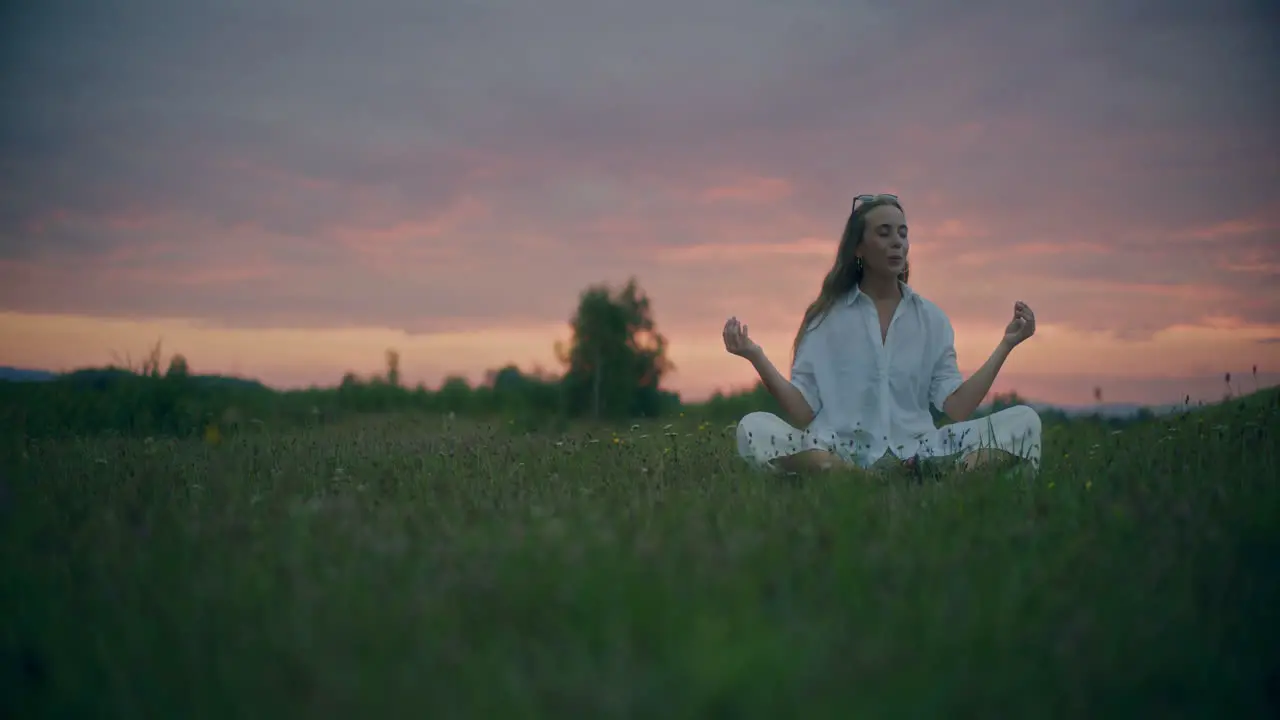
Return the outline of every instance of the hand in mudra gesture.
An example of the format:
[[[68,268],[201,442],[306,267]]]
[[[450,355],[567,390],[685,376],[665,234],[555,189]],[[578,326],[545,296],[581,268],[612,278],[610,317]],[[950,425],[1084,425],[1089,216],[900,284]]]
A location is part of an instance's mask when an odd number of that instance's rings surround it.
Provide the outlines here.
[[[1019,300],[1015,304],[1013,318],[1006,328],[1003,340],[1008,347],[1012,348],[1034,335],[1036,326],[1035,315],[1029,306]]]
[[[749,359],[757,357],[763,350],[748,336],[748,326],[742,323],[735,317],[731,317],[726,321],[723,332],[723,337],[726,350],[732,354]]]

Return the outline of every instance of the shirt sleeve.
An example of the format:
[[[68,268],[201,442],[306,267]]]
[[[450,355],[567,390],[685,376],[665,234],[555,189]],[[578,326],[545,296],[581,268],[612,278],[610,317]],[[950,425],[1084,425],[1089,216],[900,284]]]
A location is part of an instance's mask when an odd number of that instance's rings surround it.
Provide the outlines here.
[[[954,345],[954,331],[949,321],[944,320],[941,342],[943,350],[934,366],[930,387],[930,399],[932,403],[939,411],[943,411],[943,406],[945,402],[963,382],[963,378],[958,370],[957,357]]]
[[[815,416],[822,410],[822,404],[818,390],[817,375],[817,347],[818,343],[812,332],[806,332],[799,345],[791,369],[790,381],[800,392],[810,407]]]

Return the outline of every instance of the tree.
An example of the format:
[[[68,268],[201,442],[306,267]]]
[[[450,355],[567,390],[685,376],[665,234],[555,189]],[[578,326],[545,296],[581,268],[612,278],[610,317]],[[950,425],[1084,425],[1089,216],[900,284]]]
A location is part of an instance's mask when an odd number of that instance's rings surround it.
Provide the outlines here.
[[[399,387],[401,378],[400,369],[400,357],[399,352],[393,349],[388,349],[385,354],[387,370],[386,379],[388,384],[393,387]]]
[[[180,354],[176,354],[171,357],[166,373],[166,377],[171,378],[184,378],[189,376],[190,372],[188,363],[184,356]]]
[[[992,396],[991,409],[992,414],[1014,406],[1026,404],[1026,401],[1015,391],[1011,391],[1007,393],[996,393]]]
[[[613,293],[607,285],[593,285],[581,293],[577,310],[570,322],[573,336],[568,348],[557,342],[557,354],[566,368],[562,383],[568,410],[575,415],[588,415],[594,418],[657,415],[668,398],[659,388],[662,377],[675,368],[666,356],[668,342],[656,329],[649,299],[633,277],[620,291]]]

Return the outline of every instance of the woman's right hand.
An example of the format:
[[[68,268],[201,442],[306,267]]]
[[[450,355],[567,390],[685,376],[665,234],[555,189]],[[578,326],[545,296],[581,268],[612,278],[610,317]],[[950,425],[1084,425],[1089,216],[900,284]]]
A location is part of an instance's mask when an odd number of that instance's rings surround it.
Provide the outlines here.
[[[749,338],[747,325],[742,323],[735,317],[731,317],[726,321],[723,332],[723,337],[726,350],[730,353],[751,360],[758,358],[762,353],[761,347]]]

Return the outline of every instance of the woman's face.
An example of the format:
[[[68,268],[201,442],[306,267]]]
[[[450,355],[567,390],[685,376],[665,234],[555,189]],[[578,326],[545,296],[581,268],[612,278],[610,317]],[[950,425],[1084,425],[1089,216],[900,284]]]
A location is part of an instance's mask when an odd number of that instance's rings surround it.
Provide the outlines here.
[[[882,205],[869,211],[865,218],[865,228],[863,236],[855,251],[855,255],[863,259],[864,272],[878,275],[897,276],[906,268],[909,244],[908,239],[908,229],[903,211],[898,207],[891,205]]]

